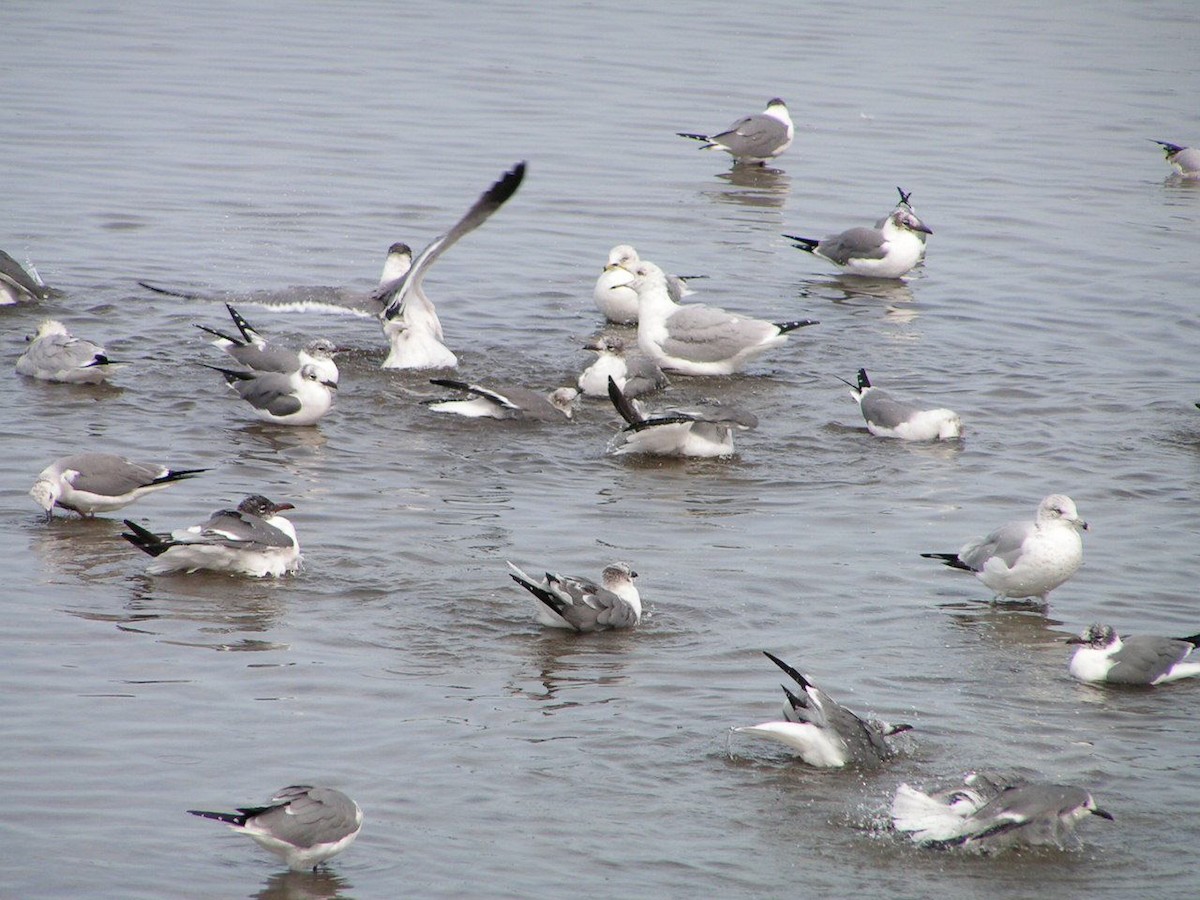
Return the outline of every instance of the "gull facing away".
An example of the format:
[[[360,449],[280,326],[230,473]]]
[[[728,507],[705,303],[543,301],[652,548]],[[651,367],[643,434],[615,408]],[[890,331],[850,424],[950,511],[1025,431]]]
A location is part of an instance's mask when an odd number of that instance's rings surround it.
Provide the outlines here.
[[[782,721],[769,721],[753,726],[736,727],[732,731],[775,740],[795,750],[803,761],[811,766],[823,768],[840,768],[847,765],[874,767],[891,758],[895,753],[884,738],[888,736],[911,730],[912,726],[905,724],[892,725],[874,720],[865,720],[839,704],[802,674],[769,652],[763,651],[765,655],[796,682],[803,692],[799,695],[782,685],[786,698]]]
[[[539,602],[536,607],[537,621],[544,626],[584,632],[631,628],[639,624],[642,613],[640,594],[634,583],[637,574],[628,564],[617,562],[604,567],[600,584],[583,576],[564,576],[548,572],[544,581],[536,581],[512,563],[508,562],[511,578],[531,593]]]
[[[857,386],[841,378],[850,388],[871,434],[880,437],[916,441],[945,440],[961,437],[962,423],[957,413],[945,408],[924,408],[912,402],[896,400],[891,395],[871,385],[865,369],[859,368],[857,375]]]
[[[667,372],[688,375],[728,375],[739,371],[747,364],[768,350],[786,344],[788,331],[820,323],[807,319],[776,323],[740,316],[720,308],[697,304],[680,305],[670,298],[664,272],[653,263],[641,261],[632,270],[634,276],[629,284],[639,296],[638,344],[642,351]]]
[[[139,549],[156,559],[146,569],[148,574],[190,573],[202,570],[259,577],[278,576],[296,571],[302,562],[294,525],[279,512],[294,508],[291,503],[275,503],[261,495],[250,495],[242,501],[235,510],[219,509],[204,523],[163,535],[155,534],[127,519],[123,522],[130,530],[121,536]]]
[[[265,806],[238,808],[236,812],[217,812],[188,809],[189,814],[226,823],[233,831],[249,836],[260,845],[283,859],[292,871],[315,870],[318,865],[346,849],[353,843],[361,828],[363,815],[357,803],[340,791],[331,788],[306,785],[293,785],[278,790]]]
[[[146,494],[163,489],[208,470],[186,469],[173,470],[161,465],[135,462],[115,454],[92,452],[58,458],[38,475],[29,493],[45,511],[47,522],[52,518],[54,506],[77,512],[82,517],[90,517],[99,512],[108,512],[125,507]]]
[[[922,553],[922,557],[940,560],[947,566],[971,572],[1000,598],[1035,598],[1044,603],[1049,592],[1066,581],[1079,569],[1083,559],[1081,532],[1089,529],[1089,524],[1080,518],[1074,501],[1066,495],[1052,494],[1043,499],[1037,509],[1035,520],[1009,522],[982,538],[967,543],[956,553]]]
[[[90,341],[73,337],[61,322],[49,319],[41,322],[35,334],[26,338],[31,344],[16,362],[16,373],[49,382],[99,384],[115,369],[122,368],[123,364],[112,361],[103,347]]]
[[[925,245],[920,235],[933,232],[905,206],[897,206],[878,228],[858,227],[818,240],[787,234],[782,235],[794,242],[794,247],[829,261],[848,274],[879,278],[900,278],[912,270],[924,255]]]
[[[987,853],[1023,846],[1051,845],[1063,850],[1072,843],[1076,823],[1090,815],[1112,820],[1112,814],[1099,808],[1089,791],[1074,786],[1040,782],[1030,782],[1006,786],[993,797],[990,790],[941,792],[931,796],[902,783],[897,790],[891,810],[894,827],[920,845],[942,849],[959,846]]]
[[[583,349],[595,352],[599,357],[580,374],[577,384],[581,393],[587,396],[608,396],[608,381],[611,377],[627,398],[634,398],[669,386],[669,380],[663,371],[650,359],[636,350],[627,352],[625,343],[619,336],[601,335],[583,345]]]
[[[275,424],[295,426],[307,426],[315,423],[331,409],[337,382],[325,380],[314,364],[305,364],[290,374],[275,372],[239,371],[201,364],[222,374],[230,388],[253,407],[256,416],[261,420]]]
[[[731,456],[734,452],[733,431],[755,428],[758,423],[757,417],[742,408],[713,401],[703,401],[689,409],[670,409],[660,413],[646,415],[637,403],[623,393],[611,376],[608,381],[608,393],[617,411],[629,424],[609,442],[608,452],[614,455],[643,454],[657,456],[709,458]]]
[[[1176,171],[1186,179],[1200,179],[1200,149],[1186,147],[1167,142],[1150,139],[1163,148],[1166,159]]]
[[[411,262],[411,266],[395,279],[380,286],[373,297],[384,305],[379,319],[391,346],[382,368],[417,369],[455,368],[458,358],[445,346],[442,328],[433,304],[424,293],[422,283],[429,269],[438,257],[464,236],[480,226],[516,192],[524,177],[526,164],[522,161],[508,171],[485,192],[450,230],[435,239]]]
[[[537,421],[559,421],[572,418],[574,402],[578,396],[577,389],[565,387],[556,389],[545,396],[523,387],[507,386],[486,387],[457,380],[437,378],[431,379],[430,383],[462,392],[468,395],[470,399],[449,399],[425,401],[431,411],[456,414],[473,418],[518,419]]]
[[[597,307],[608,321],[617,324],[636,324],[638,317],[638,295],[628,284],[633,277],[632,270],[640,260],[638,253],[631,245],[617,245],[610,250],[606,264],[594,287],[593,297]],[[682,276],[667,275],[667,289],[672,299],[676,302],[694,293],[686,284],[686,279],[704,276]]]
[[[1110,625],[1092,624],[1080,636],[1067,639],[1068,644],[1079,645],[1069,664],[1070,675],[1085,682],[1151,686],[1200,675],[1200,657],[1188,662],[1187,657],[1200,645],[1200,634],[1177,638],[1135,635],[1122,637]]]
[[[215,337],[213,344],[223,350],[237,362],[257,372],[271,372],[290,374],[300,371],[305,364],[315,367],[323,382],[338,384],[340,375],[334,356],[338,349],[330,340],[317,338],[298,351],[270,343],[255,330],[232,305],[225,303],[226,308],[239,332],[240,337],[235,337],[204,325],[196,324],[197,328]]]
[[[49,298],[54,292],[41,279],[35,270],[25,267],[4,251],[0,250],[0,306],[35,302]]]
[[[735,164],[763,164],[784,152],[791,145],[794,135],[794,125],[783,100],[779,98],[769,100],[764,112],[743,117],[733,123],[724,131],[712,135],[678,132],[678,136],[704,142],[703,150],[724,150],[734,157]]]

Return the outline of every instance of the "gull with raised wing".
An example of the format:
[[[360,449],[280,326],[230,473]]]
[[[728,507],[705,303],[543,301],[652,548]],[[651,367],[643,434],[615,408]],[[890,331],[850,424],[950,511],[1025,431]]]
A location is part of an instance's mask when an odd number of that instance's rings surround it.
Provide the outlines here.
[[[48,319],[41,322],[34,335],[27,337],[30,345],[16,362],[16,373],[49,382],[99,384],[107,378],[110,372],[124,366],[109,358],[105,348],[93,342],[72,336],[60,321]]]
[[[766,738],[779,742],[796,751],[804,762],[814,767],[839,768],[848,765],[874,767],[891,758],[895,753],[884,738],[912,729],[908,724],[892,724],[863,719],[838,703],[805,676],[771,653],[762,652],[801,687],[801,695],[782,685],[786,698],[782,720],[765,722],[754,726],[735,727],[732,731]]]
[[[636,324],[638,319],[638,294],[628,285],[633,277],[632,269],[641,261],[636,249],[630,245],[617,245],[610,250],[606,264],[594,287],[593,296],[597,307],[604,315],[607,320],[616,324]],[[694,292],[686,285],[686,279],[704,277],[667,275],[667,291],[675,303]]]
[[[189,814],[226,823],[233,831],[249,836],[260,845],[283,859],[292,871],[312,870],[351,845],[361,829],[363,814],[359,805],[343,792],[331,788],[307,785],[291,785],[278,791],[262,806],[239,808],[234,812],[218,812],[188,809]]]
[[[315,423],[331,409],[337,383],[323,378],[315,365],[305,364],[298,370],[288,374],[276,372],[239,371],[203,364],[207,368],[220,372],[231,389],[252,406],[255,414],[259,419],[274,424],[294,426],[307,426]]]
[[[819,240],[787,234],[782,235],[795,243],[794,247],[829,261],[847,274],[879,278],[900,278],[913,269],[921,259],[926,246],[920,235],[933,233],[907,206],[897,206],[883,221],[882,226],[877,228],[857,227]]]
[[[872,385],[865,370],[860,368],[857,374],[857,386],[840,378],[851,390],[871,434],[880,437],[916,441],[946,440],[960,437],[962,433],[961,419],[954,411],[944,408],[927,408],[909,401],[896,400],[889,394]]]
[[[535,580],[509,561],[510,577],[537,598],[537,621],[544,626],[583,632],[590,632],[633,627],[640,623],[642,612],[640,594],[634,583],[637,574],[628,564],[617,562],[604,567],[600,584],[583,576],[564,576],[548,572],[543,582]]]
[[[35,302],[49,298],[54,292],[41,279],[35,270],[25,267],[4,251],[0,250],[0,305],[8,305]]]
[[[971,572],[1000,598],[1035,598],[1045,603],[1047,594],[1070,578],[1082,565],[1083,551],[1081,532],[1089,529],[1088,523],[1080,518],[1074,501],[1066,495],[1052,494],[1041,500],[1034,520],[1009,522],[982,538],[967,543],[956,553],[922,553],[922,557],[939,560],[950,567]]]
[[[114,454],[90,452],[58,458],[38,475],[29,493],[45,511],[47,522],[52,518],[54,506],[77,512],[81,517],[90,517],[99,512],[108,512],[125,507],[146,494],[157,491],[206,471],[206,469],[171,469],[161,465],[136,462]]]
[[[685,133],[679,131],[678,136],[703,142],[702,150],[723,150],[732,156],[736,164],[763,164],[784,152],[791,145],[794,135],[794,126],[784,101],[777,97],[769,100],[763,112],[740,118],[723,131],[713,134]]]
[[[257,372],[271,372],[287,374],[298,372],[307,364],[317,370],[323,382],[338,384],[340,374],[333,355],[339,350],[331,341],[323,338],[316,339],[297,351],[268,342],[231,304],[225,303],[226,308],[241,336],[235,337],[205,325],[195,324],[197,328],[215,337],[213,344],[223,350],[237,362]]]
[[[1185,179],[1200,179],[1200,149],[1187,147],[1167,142],[1150,139],[1161,146],[1169,164]]]
[[[776,323],[745,317],[720,308],[697,304],[680,305],[670,298],[664,272],[652,263],[641,261],[634,268],[630,286],[637,292],[639,300],[638,342],[641,350],[666,372],[688,375],[727,375],[737,372],[766,351],[786,343],[790,331],[819,323],[814,320],[804,319]]]
[[[150,574],[205,571],[247,575],[256,577],[279,576],[296,571],[302,562],[294,525],[281,512],[295,507],[289,503],[275,503],[261,495],[249,495],[234,509],[217,510],[206,522],[164,535],[156,534],[129,520],[123,522],[130,529],[121,536],[139,549],[155,558],[145,571]]]
[[[641,454],[657,456],[709,458],[731,456],[734,452],[733,431],[757,428],[758,418],[742,408],[709,400],[701,401],[689,408],[675,408],[647,415],[635,401],[626,396],[610,376],[608,383],[608,393],[617,411],[628,424],[609,443],[608,452],[614,455],[628,455]]]
[[[583,349],[595,352],[599,356],[579,375],[578,386],[581,393],[588,396],[608,396],[608,379],[612,378],[627,398],[632,398],[664,388],[669,385],[669,380],[658,365],[635,349],[629,352],[623,339],[614,335],[600,335],[585,344]]]
[[[425,401],[428,408],[433,411],[460,415],[473,418],[518,419],[537,421],[559,421],[572,418],[574,404],[579,391],[568,387],[558,388],[546,395],[521,387],[511,386],[484,386],[451,379],[430,379],[432,384],[456,390],[468,395],[468,399],[448,399]]]
[[[412,260],[410,267],[394,280],[381,285],[374,297],[384,305],[379,318],[391,348],[383,364],[383,368],[416,369],[455,368],[458,358],[445,346],[442,328],[433,304],[424,293],[422,283],[429,269],[438,257],[464,236],[480,226],[516,192],[524,177],[526,164],[522,161],[508,171],[483,194],[451,229],[434,240]]]
[[[1079,645],[1069,664],[1070,675],[1085,682],[1150,686],[1200,675],[1200,656],[1189,661],[1188,656],[1200,645],[1200,634],[1177,638],[1135,635],[1122,637],[1110,625],[1092,624],[1079,636],[1067,639],[1068,644]]]

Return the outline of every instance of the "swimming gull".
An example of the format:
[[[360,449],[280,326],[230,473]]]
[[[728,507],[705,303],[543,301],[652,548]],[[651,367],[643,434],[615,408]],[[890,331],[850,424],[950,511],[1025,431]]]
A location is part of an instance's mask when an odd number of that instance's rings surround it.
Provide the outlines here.
[[[110,360],[105,349],[96,343],[71,336],[61,321],[48,319],[40,323],[35,334],[26,338],[31,344],[16,362],[16,373],[30,377],[51,382],[100,384],[112,370],[123,368],[123,364]]]
[[[1005,524],[983,538],[966,543],[957,553],[922,553],[922,557],[940,560],[947,566],[972,572],[999,597],[1018,598],[1036,598],[1044,603],[1048,593],[1071,577],[1081,567],[1083,556],[1081,532],[1089,529],[1088,523],[1080,518],[1074,500],[1062,494],[1052,494],[1043,499],[1038,507],[1034,521],[1016,521]]]
[[[618,335],[601,335],[586,343],[583,348],[598,353],[598,358],[583,370],[578,379],[578,388],[582,394],[590,396],[608,396],[608,378],[612,378],[627,398],[632,398],[665,388],[670,381],[655,362],[635,349],[631,352],[627,351],[625,343]]]
[[[629,283],[639,296],[638,343],[643,352],[665,371],[689,375],[727,375],[740,371],[745,365],[768,350],[786,344],[788,331],[820,323],[807,319],[774,323],[742,316],[720,308],[697,304],[679,305],[669,296],[663,271],[652,263],[641,261],[633,269],[633,278]]]
[[[501,385],[485,386],[452,379],[430,379],[432,384],[464,392],[470,399],[449,399],[426,401],[426,405],[433,411],[456,414],[472,418],[519,419],[538,421],[560,421],[572,418],[574,402],[578,396],[577,389],[564,387],[543,395],[522,387]]]
[[[77,512],[81,517],[90,517],[99,512],[108,512],[125,507],[139,498],[206,471],[206,469],[171,469],[161,465],[136,462],[111,453],[89,452],[58,458],[38,475],[29,493],[45,511],[47,522],[52,518],[54,506]]]
[[[923,257],[925,246],[919,235],[933,232],[906,207],[898,206],[888,215],[880,228],[857,227],[819,240],[787,234],[782,235],[795,242],[795,247],[827,260],[848,274],[880,278],[899,278],[908,273]]]
[[[439,256],[465,235],[479,227],[515,193],[524,178],[526,164],[522,161],[508,171],[485,192],[450,230],[435,239],[412,260],[411,267],[395,280],[381,285],[374,297],[384,305],[379,319],[390,344],[389,353],[383,364],[384,368],[418,369],[455,368],[458,358],[445,346],[442,328],[433,304],[424,293],[422,283],[429,269]]]
[[[676,133],[682,137],[704,142],[703,150],[724,150],[734,157],[735,163],[756,163],[761,165],[785,151],[793,141],[794,125],[783,100],[779,98],[769,100],[764,112],[739,118],[725,130],[716,134]]]
[[[1186,147],[1167,142],[1150,139],[1163,148],[1166,159],[1179,174],[1188,179],[1200,179],[1200,149]]]
[[[771,653],[763,651],[766,656],[793,679],[802,688],[802,696],[783,686],[786,699],[783,711],[783,720],[766,722],[753,726],[736,727],[732,731],[775,740],[795,750],[804,762],[814,767],[839,768],[848,765],[874,767],[891,758],[895,753],[884,738],[912,729],[910,725],[885,723],[874,720],[864,720],[835,701],[808,678]]]
[[[512,563],[508,562],[511,578],[531,593],[539,602],[536,608],[538,622],[545,626],[583,632],[590,632],[634,627],[639,623],[642,613],[640,594],[634,583],[637,573],[626,563],[614,563],[604,567],[600,584],[583,576],[565,576],[548,572],[543,582],[535,580]]]
[[[909,401],[896,400],[889,394],[872,385],[865,370],[860,368],[857,375],[857,386],[841,378],[850,388],[871,434],[880,437],[917,441],[944,440],[961,437],[962,425],[958,414],[946,408],[926,408]]]
[[[734,453],[733,431],[757,428],[758,417],[740,407],[711,400],[702,400],[687,408],[671,408],[661,412],[646,414],[637,402],[627,397],[610,376],[608,392],[613,405],[628,424],[609,441],[608,452],[614,455],[631,455],[642,454],[655,456],[712,458],[729,456]]]
[[[1154,685],[1200,675],[1200,657],[1188,662],[1187,658],[1200,644],[1200,634],[1177,638],[1138,635],[1122,637],[1110,625],[1092,624],[1080,636],[1067,639],[1068,644],[1079,645],[1070,662],[1069,671],[1075,678],[1088,682],[1130,685]]]
[[[257,418],[270,423],[293,426],[307,426],[315,423],[331,409],[337,383],[324,379],[314,364],[305,364],[289,374],[274,372],[241,371],[201,364],[222,374],[230,388],[251,405]]]
[[[265,806],[238,808],[236,812],[216,812],[200,810],[187,810],[189,814],[226,823],[232,830],[247,835],[260,845],[284,859],[292,871],[310,870],[344,850],[353,843],[361,828],[363,815],[359,805],[345,794],[332,788],[307,785],[293,785],[278,790]]]
[[[302,562],[294,525],[280,512],[294,508],[291,503],[275,503],[261,495],[249,495],[234,510],[226,509],[218,510],[204,523],[163,535],[155,534],[127,519],[123,522],[130,530],[121,536],[139,549],[156,558],[146,569],[148,574],[206,571],[248,575],[256,577],[277,576],[296,571]]]
[[[8,305],[34,302],[49,298],[55,292],[44,283],[32,267],[27,268],[5,252],[0,249],[0,305]]]
[[[202,324],[194,326],[217,338],[212,342],[239,363],[257,372],[274,372],[286,374],[297,372],[306,364],[311,365],[317,370],[323,381],[335,384],[339,382],[340,373],[333,357],[339,349],[330,341],[323,338],[314,339],[303,348],[297,351],[268,342],[231,304],[225,303],[226,308],[239,332],[239,336],[233,336]]]
[[[633,276],[632,270],[641,259],[633,246],[623,244],[615,246],[610,250],[606,264],[594,287],[593,296],[597,307],[605,316],[607,320],[616,324],[636,324],[638,315],[638,300],[636,292],[628,285]],[[694,293],[686,284],[686,278],[698,278],[704,276],[683,276],[667,275],[667,287],[671,298],[676,302]]]

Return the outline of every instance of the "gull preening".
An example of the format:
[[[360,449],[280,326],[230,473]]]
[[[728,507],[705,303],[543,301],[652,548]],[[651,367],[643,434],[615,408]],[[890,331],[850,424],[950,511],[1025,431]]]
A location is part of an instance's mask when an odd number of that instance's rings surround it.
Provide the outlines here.
[[[239,363],[256,372],[275,372],[289,375],[299,371],[306,365],[311,365],[326,383],[338,384],[340,374],[333,355],[339,350],[331,341],[323,338],[315,339],[298,351],[268,342],[231,304],[225,303],[226,308],[241,336],[235,337],[205,325],[195,324],[197,328],[215,337],[214,344]]]
[[[524,177],[526,164],[522,161],[508,171],[483,194],[451,229],[433,240],[398,277],[380,286],[374,297],[384,305],[379,319],[390,347],[382,368],[415,369],[455,368],[458,359],[445,345],[443,331],[434,306],[424,293],[422,283],[429,269],[438,257],[464,236],[480,226],[516,192]],[[395,259],[389,251],[389,262],[403,269],[404,255],[400,250]]]
[[[583,349],[595,352],[598,356],[580,375],[577,383],[580,393],[589,396],[608,396],[608,379],[612,379],[627,397],[634,398],[669,386],[669,379],[657,364],[636,349],[629,352],[623,339],[614,335],[601,335],[583,345]]]
[[[1200,675],[1200,657],[1188,660],[1189,655],[1200,645],[1200,634],[1177,638],[1135,635],[1122,637],[1110,625],[1092,624],[1080,636],[1067,639],[1068,644],[1079,645],[1069,664],[1070,675],[1085,682],[1151,686]]]
[[[939,848],[962,847],[988,853],[1023,846],[1047,845],[1065,849],[1072,844],[1076,823],[1092,815],[1111,820],[1114,816],[1097,806],[1090,792],[1076,786],[1037,782],[1015,784],[998,789],[991,785],[977,790],[978,782],[968,778],[967,789],[926,794],[905,784],[900,785],[893,800],[891,814],[895,830],[908,834],[914,842],[923,846]]]
[[[922,557],[940,560],[947,566],[971,572],[999,597],[1037,599],[1045,603],[1047,594],[1070,578],[1079,569],[1083,559],[1081,532],[1089,529],[1088,523],[1080,518],[1074,501],[1066,495],[1054,494],[1042,499],[1034,520],[1009,522],[982,538],[967,543],[956,553],[922,553]]]
[[[1200,149],[1187,147],[1167,142],[1150,139],[1161,146],[1168,162],[1182,177],[1189,179],[1200,179]]]
[[[155,560],[145,570],[150,574],[205,571],[247,575],[255,577],[279,576],[296,571],[302,562],[294,525],[281,512],[295,507],[289,503],[275,503],[261,495],[249,495],[234,509],[223,509],[216,512],[204,523],[164,535],[156,534],[127,519],[123,522],[130,530],[121,536]]]
[[[911,271],[922,258],[926,246],[920,235],[928,235],[933,233],[906,205],[899,205],[889,214],[879,228],[857,227],[818,240],[789,234],[782,235],[795,243],[794,247],[829,261],[847,274],[879,278],[899,278]]]
[[[306,363],[297,370],[287,374],[271,371],[241,371],[203,364],[208,368],[221,373],[229,387],[251,406],[258,419],[274,424],[294,426],[307,426],[315,423],[331,409],[337,382],[325,379],[315,365]]]
[[[629,283],[639,296],[638,343],[643,352],[665,371],[689,375],[727,375],[737,372],[766,351],[786,343],[790,331],[819,323],[815,320],[803,319],[776,323],[751,318],[701,304],[680,305],[670,297],[664,272],[652,263],[641,261],[632,269],[633,277]]]
[[[547,572],[544,580],[538,582],[512,563],[508,562],[511,578],[527,590],[539,601],[536,607],[537,621],[544,626],[583,632],[590,632],[634,627],[641,621],[642,609],[639,591],[634,583],[637,573],[626,563],[617,562],[604,567],[600,584],[584,576],[565,576]]]
[[[784,152],[791,145],[794,135],[794,126],[784,101],[779,98],[771,98],[763,112],[740,118],[723,131],[713,134],[705,134],[677,132],[678,136],[704,142],[703,150],[722,150],[732,155],[736,164],[763,164]]]
[[[896,400],[889,394],[872,385],[865,370],[860,368],[857,374],[857,385],[839,378],[850,387],[870,433],[879,437],[916,441],[945,440],[961,437],[962,432],[961,418],[954,411],[944,408],[927,408],[909,401]]]
[[[608,451],[614,455],[644,454],[657,456],[709,458],[731,456],[734,452],[733,431],[757,428],[758,418],[742,408],[709,400],[699,402],[690,408],[675,408],[647,415],[636,402],[623,393],[611,376],[608,380],[608,393],[617,411],[628,424],[609,442]]]
[[[361,829],[363,814],[358,804],[342,792],[331,788],[307,785],[292,785],[279,790],[262,806],[238,808],[235,812],[218,812],[199,810],[187,810],[192,815],[224,822],[234,831],[248,836],[261,846],[281,857],[292,871],[312,870],[352,844]]]
[[[35,270],[24,266],[4,251],[0,250],[0,305],[8,305],[35,302],[49,298],[53,292],[42,280]]]
[[[82,517],[90,517],[99,512],[108,512],[125,507],[146,494],[163,489],[208,470],[205,469],[171,469],[161,465],[136,462],[114,454],[91,452],[58,458],[38,475],[29,493],[45,511],[47,522],[52,518],[54,506],[77,512]]]
[[[110,360],[104,346],[72,336],[60,321],[48,319],[40,323],[34,335],[26,338],[31,344],[16,362],[16,373],[50,382],[99,384],[106,379],[111,371],[122,368],[123,364]]]
[[[861,718],[837,702],[814,684],[811,680],[771,653],[763,651],[765,655],[798,684],[803,694],[797,694],[786,686],[782,686],[786,698],[782,720],[769,721],[753,726],[736,727],[732,731],[770,739],[783,744],[796,751],[803,762],[815,767],[838,768],[848,765],[874,767],[891,758],[894,754],[885,737],[910,730],[912,726],[905,724],[892,724]]]
[[[455,414],[473,418],[516,419],[539,421],[559,421],[572,418],[574,404],[579,394],[576,389],[567,387],[558,388],[546,395],[518,386],[496,386],[488,387],[452,379],[430,379],[430,383],[462,392],[467,395],[467,399],[449,399],[424,401],[431,411]]]
[[[638,319],[638,294],[628,285],[633,277],[632,269],[641,261],[636,249],[630,245],[616,245],[610,250],[606,264],[596,282],[593,292],[594,301],[607,320],[616,324],[636,324]],[[683,297],[695,293],[686,285],[686,278],[695,278],[704,276],[684,276],[667,275],[667,287],[671,298],[677,302]]]

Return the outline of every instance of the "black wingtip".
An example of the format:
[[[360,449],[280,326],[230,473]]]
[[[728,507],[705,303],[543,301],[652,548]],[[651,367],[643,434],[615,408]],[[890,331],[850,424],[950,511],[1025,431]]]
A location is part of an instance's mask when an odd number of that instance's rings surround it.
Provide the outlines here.
[[[960,560],[957,553],[920,553],[921,557],[939,561],[949,567],[966,571],[974,571],[967,565]]]
[[[770,652],[764,650],[763,653],[766,656],[802,687],[806,689],[811,686],[810,683],[804,676],[791,666]]]
[[[820,242],[819,240],[788,234],[783,234],[784,237],[794,242],[794,248],[809,252],[814,252]]]
[[[620,389],[610,374],[608,378],[608,396],[618,412],[629,425],[637,425],[643,422],[644,418],[633,404]]]
[[[861,390],[872,387],[865,368],[860,368],[857,373],[858,388]]]
[[[805,320],[795,320],[778,323],[773,323],[780,329],[780,333],[786,333],[801,328],[820,324],[819,320],[803,319]]]
[[[516,164],[494,183],[487,193],[489,198],[497,204],[503,203],[513,196],[523,181],[527,168],[527,161],[521,161]]]
[[[1177,639],[1191,644],[1195,647],[1200,647],[1200,633],[1189,636],[1179,638]]]

